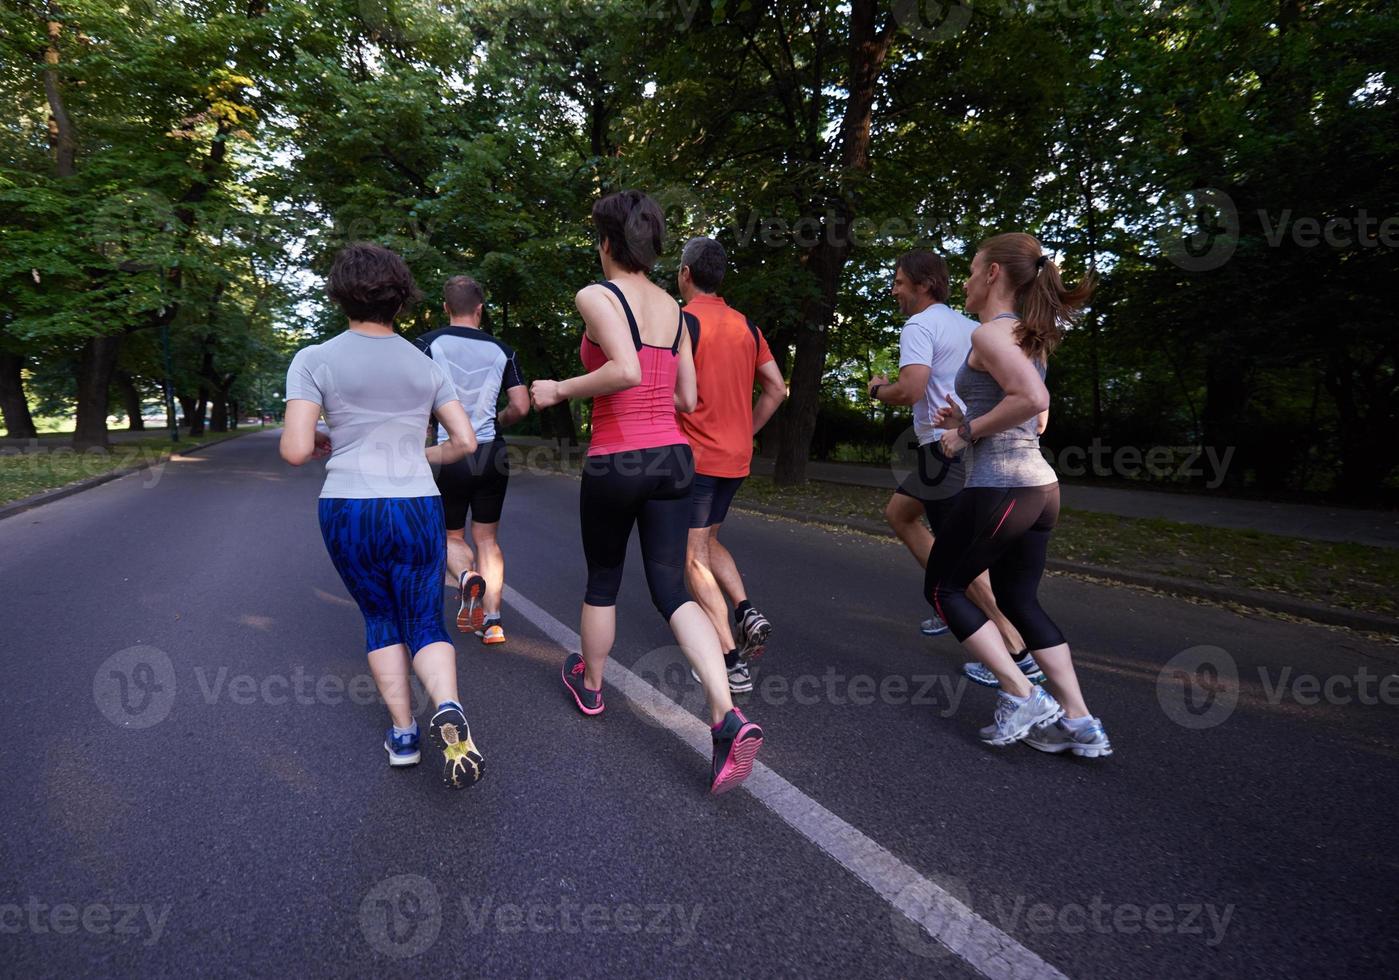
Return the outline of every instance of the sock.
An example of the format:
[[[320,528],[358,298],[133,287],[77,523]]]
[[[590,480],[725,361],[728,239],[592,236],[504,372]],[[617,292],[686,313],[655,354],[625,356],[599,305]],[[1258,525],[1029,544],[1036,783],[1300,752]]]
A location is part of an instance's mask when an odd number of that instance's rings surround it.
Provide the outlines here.
[[[736,605],[734,611],[734,618],[736,622],[740,622],[747,611],[751,609],[752,605],[750,601],[744,600]]]
[[[738,654],[737,649],[733,649],[725,654],[725,664],[727,669],[732,669],[738,664]]]
[[[1018,697],[1005,691],[1001,691],[1002,696],[1007,698],[1018,704],[1025,704],[1033,694],[1025,697]]]
[[[419,729],[416,719],[414,719],[412,725],[406,728],[401,728],[396,725],[392,725],[392,730],[395,737],[401,737],[406,735],[417,734]]]
[[[1090,714],[1081,718],[1070,718],[1066,716],[1061,719],[1065,727],[1073,731],[1081,731],[1085,729],[1095,722],[1096,718]]]

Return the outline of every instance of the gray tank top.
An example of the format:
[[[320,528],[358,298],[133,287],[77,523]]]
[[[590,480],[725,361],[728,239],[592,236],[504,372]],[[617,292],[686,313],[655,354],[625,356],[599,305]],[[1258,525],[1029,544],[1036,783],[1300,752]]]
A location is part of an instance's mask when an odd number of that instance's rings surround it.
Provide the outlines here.
[[[1057,483],[1057,476],[1040,451],[1037,418],[1032,417],[1020,425],[979,439],[969,451],[967,487],[1034,487]],[[955,391],[966,407],[965,417],[969,421],[986,414],[1005,397],[1005,392],[991,374],[972,368],[965,359],[955,378]],[[1046,376],[1045,365],[1035,362],[1041,380]]]
[[[362,498],[434,496],[440,494],[424,452],[429,414],[458,396],[443,369],[401,335],[370,336],[347,330],[328,341],[299,350],[288,368],[286,398],[310,400],[321,406],[332,440],[332,454],[327,462],[321,498]]]

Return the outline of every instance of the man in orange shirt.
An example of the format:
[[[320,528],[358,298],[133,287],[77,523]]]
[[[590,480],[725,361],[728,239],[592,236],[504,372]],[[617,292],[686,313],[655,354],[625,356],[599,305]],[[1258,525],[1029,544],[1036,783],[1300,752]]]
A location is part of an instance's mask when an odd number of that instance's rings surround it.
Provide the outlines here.
[[[771,630],[770,622],[750,603],[731,553],[717,538],[730,503],[750,469],[754,438],[787,396],[786,385],[761,332],[716,294],[725,272],[726,254],[719,242],[699,236],[685,243],[677,279],[696,368],[698,399],[695,411],[679,415],[681,427],[693,449],[695,469],[687,560],[687,585],[712,621],[725,650],[731,692],[739,693],[753,690],[748,661],[762,653]],[[755,380],[763,389],[756,406],[752,403]],[[732,625],[725,596],[734,603]]]

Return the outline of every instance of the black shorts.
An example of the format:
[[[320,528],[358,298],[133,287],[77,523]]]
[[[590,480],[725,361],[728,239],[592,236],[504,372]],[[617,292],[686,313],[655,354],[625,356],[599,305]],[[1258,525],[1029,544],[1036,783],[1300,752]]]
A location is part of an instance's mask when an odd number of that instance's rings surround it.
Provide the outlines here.
[[[509,478],[509,458],[505,439],[498,439],[478,447],[476,452],[454,463],[443,465],[437,473],[436,480],[442,499],[446,530],[464,529],[469,511],[471,521],[484,524],[494,524],[500,520]]]
[[[944,454],[938,441],[934,441],[919,446],[915,466],[899,485],[896,492],[915,498],[923,504],[926,517],[934,535],[938,535],[965,482],[966,470],[962,457],[949,457]]]
[[[723,523],[733,499],[745,477],[716,477],[696,473],[691,496],[690,529],[700,529]]]

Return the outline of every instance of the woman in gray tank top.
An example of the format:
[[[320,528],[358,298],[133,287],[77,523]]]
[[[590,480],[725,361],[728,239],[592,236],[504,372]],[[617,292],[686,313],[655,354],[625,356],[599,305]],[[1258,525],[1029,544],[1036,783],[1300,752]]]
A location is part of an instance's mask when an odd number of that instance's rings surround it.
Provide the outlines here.
[[[950,398],[933,422],[941,428],[956,429],[942,440],[945,452],[963,451],[969,460],[967,481],[933,546],[925,575],[925,595],[964,646],[995,675],[1001,686],[993,722],[979,733],[987,744],[1006,745],[1021,740],[1042,751],[1092,757],[1112,754],[1104,726],[1085,706],[1064,635],[1039,604],[1037,593],[1049,542],[1060,509],[1057,476],[1040,453],[1039,441],[1050,403],[1045,383],[1046,363],[1067,325],[1090,298],[1092,282],[1069,289],[1032,235],[1013,233],[989,238],[978,247],[966,284],[966,309],[980,318],[967,359],[956,376],[955,387],[965,412]],[[997,603],[1024,638],[1052,693],[1032,684],[1008,652],[995,626],[965,594],[966,586],[987,569]]]

